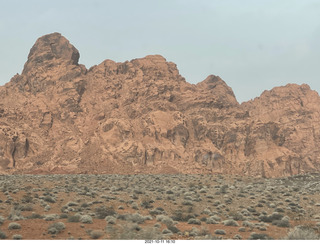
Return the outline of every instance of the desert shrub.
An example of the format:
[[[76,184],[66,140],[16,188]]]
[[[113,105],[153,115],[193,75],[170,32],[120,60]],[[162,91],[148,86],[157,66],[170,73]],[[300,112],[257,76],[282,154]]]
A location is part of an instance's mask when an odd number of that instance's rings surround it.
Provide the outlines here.
[[[25,205],[20,205],[19,209],[22,211],[33,211],[33,206],[31,204],[27,204]]]
[[[128,215],[128,220],[134,222],[132,223],[136,223],[140,224],[144,223],[145,220],[149,220],[153,218],[150,216],[143,216],[138,213],[133,213],[135,214]]]
[[[45,217],[37,213],[32,213],[31,217],[30,215],[29,218],[30,219],[42,219]]]
[[[93,222],[92,217],[88,215],[84,215],[80,217],[80,222],[83,223],[92,224]]]
[[[235,240],[242,240],[242,236],[238,234],[237,234],[232,238]]]
[[[224,194],[227,193],[228,185],[222,185],[220,188],[220,193]]]
[[[231,219],[223,221],[223,224],[226,226],[239,226],[239,225],[235,220]]]
[[[99,219],[105,219],[105,217],[110,216],[114,216],[116,213],[113,207],[114,206],[107,206],[109,207],[103,206],[96,208],[95,211],[96,217]]]
[[[254,224],[248,221],[243,221],[242,224],[242,226],[252,228],[254,227]]]
[[[276,208],[275,211],[279,213],[284,213],[284,210],[281,208]]]
[[[156,220],[161,222],[165,224],[166,226],[170,226],[175,224],[174,223],[173,219],[168,216],[164,215],[158,215],[156,218]]]
[[[180,231],[176,226],[172,225],[167,225],[167,228],[173,233],[179,233]]]
[[[18,220],[24,219],[24,218],[21,214],[21,210],[20,210],[13,208],[12,208],[8,217],[9,220],[17,221]]]
[[[256,210],[253,206],[249,206],[247,209],[249,212],[254,213],[256,212]]]
[[[206,215],[210,215],[211,214],[211,210],[207,208],[203,210],[202,213]]]
[[[281,220],[283,217],[283,215],[277,212],[275,212],[270,215],[266,215],[262,214],[259,216],[259,220],[263,222],[268,222],[268,223],[272,222],[276,220]]]
[[[272,238],[266,234],[257,233],[253,232],[253,234],[252,232],[248,239],[251,240],[272,240]]]
[[[200,219],[201,222],[206,222],[207,221],[207,217],[203,217],[201,218]]]
[[[192,201],[188,200],[184,200],[182,203],[182,205],[190,206],[194,206],[193,205]]]
[[[205,236],[210,235],[210,232],[208,228],[206,227],[201,227],[199,231],[199,235],[201,236]]]
[[[11,222],[10,224],[9,222],[8,229],[10,230],[17,229],[21,229],[21,225],[20,224],[15,222]]]
[[[221,221],[221,217],[219,217],[217,212],[214,212],[213,215],[209,216],[211,217],[215,220],[217,221]]]
[[[318,240],[320,239],[319,235],[317,235],[313,229],[307,226],[296,226],[295,228],[290,230],[286,238],[284,239],[291,240]]]
[[[225,235],[226,233],[226,231],[222,229],[216,229],[214,233],[218,235]]]
[[[0,215],[0,225],[2,225],[5,220],[5,218],[4,217]]]
[[[280,220],[274,220],[272,223],[272,224],[277,226],[280,227],[290,227],[290,223],[289,222],[290,218],[287,216],[284,217]]]
[[[132,203],[132,208],[135,210],[139,210],[139,207],[137,203],[135,202]]]
[[[171,218],[175,221],[183,222],[187,222],[190,218],[194,218],[195,216],[192,214],[190,214],[182,212],[182,210],[175,210],[172,217]]]
[[[266,227],[262,226],[258,227],[258,229],[262,231],[266,231],[268,229]]]
[[[260,221],[268,223],[272,222],[272,220],[270,216],[268,215],[260,214],[262,215],[258,215],[260,216],[258,217]]]
[[[142,229],[139,233],[137,237],[137,239],[152,240],[156,240],[154,239],[158,240],[163,239],[162,234],[156,229],[151,227],[151,228]]]
[[[145,192],[139,189],[135,189],[133,192],[136,194],[144,194]]]
[[[69,212],[68,207],[69,206],[62,206],[61,208],[61,212],[64,213],[68,213]]]
[[[103,232],[99,230],[94,230],[90,232],[90,237],[93,239],[98,239],[104,235],[104,232]]]
[[[159,208],[161,209],[157,208],[153,210],[148,211],[150,212],[148,213],[154,216],[157,215],[159,215],[166,213],[165,212],[163,208]]]
[[[44,209],[47,213],[51,208],[51,206],[50,205],[46,205]]]
[[[117,214],[117,219],[122,220],[127,220],[128,218],[128,214],[119,214],[118,216]]]
[[[194,218],[190,218],[188,221],[188,224],[192,224],[201,225],[201,221],[198,219]]]
[[[66,204],[66,205],[70,207],[73,206],[78,206],[79,204],[75,202],[71,201]]]
[[[200,232],[198,228],[194,227],[190,230],[189,235],[192,236],[198,236]]]
[[[271,217],[272,221],[275,220],[281,220],[283,217],[283,215],[277,212],[273,212],[270,217]]]
[[[161,224],[157,223],[155,224],[154,225],[155,228],[160,228],[161,226]]]
[[[0,230],[0,239],[6,239],[7,237],[5,233],[6,232],[4,232]]]
[[[63,214],[60,214],[60,219],[67,219],[68,217],[69,216],[65,213],[61,213]]]
[[[209,224],[219,224],[219,221],[215,220],[217,219],[213,217],[215,216],[209,216],[211,217],[207,218],[206,223]]]
[[[15,240],[22,240],[22,235],[18,234],[16,234],[12,236],[12,239]]]
[[[157,207],[156,210],[164,212],[165,210],[161,207]]]
[[[54,203],[57,201],[55,199],[48,195],[44,197],[43,200],[50,203]]]
[[[79,222],[80,221],[80,217],[82,216],[75,214],[77,215],[69,216],[68,218],[68,222]]]
[[[217,206],[221,204],[222,203],[218,200],[216,200],[213,204],[213,206]]]
[[[59,233],[66,228],[64,223],[62,222],[58,222],[51,224],[48,229],[48,233],[51,234],[57,234]]]
[[[225,198],[225,203],[229,205],[230,204],[232,204],[233,199],[231,198],[227,198],[226,200]]]
[[[82,203],[81,206],[82,208],[86,208],[90,206],[88,203]]]
[[[53,221],[59,218],[59,215],[55,214],[49,214],[44,216],[44,220],[49,221]]]
[[[162,232],[162,234],[172,234],[172,233],[169,229],[165,228],[164,228]]]
[[[27,194],[23,196],[21,200],[23,203],[32,203],[33,197],[32,198],[31,194]]]
[[[239,212],[232,212],[228,215],[230,215],[230,217],[236,221],[243,221],[245,219],[243,215]]]
[[[115,224],[116,222],[116,218],[112,216],[107,216],[105,219],[108,224]]]
[[[156,228],[151,227],[144,229],[141,228],[138,224],[134,223],[132,224],[127,224],[123,226],[121,226],[122,230],[118,231],[115,231],[113,227],[107,226],[106,232],[111,236],[111,239],[124,240],[158,240],[163,239],[161,232]]]
[[[240,227],[238,231],[241,232],[245,232],[246,231],[245,227]]]

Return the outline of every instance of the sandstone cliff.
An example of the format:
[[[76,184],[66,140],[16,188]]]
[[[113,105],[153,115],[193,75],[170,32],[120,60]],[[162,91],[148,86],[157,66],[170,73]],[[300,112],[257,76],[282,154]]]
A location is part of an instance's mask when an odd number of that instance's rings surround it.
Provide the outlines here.
[[[120,63],[108,60],[87,70],[85,66],[78,63],[80,53],[59,32],[40,37],[31,49],[21,75],[17,74],[4,86],[0,88],[0,173],[142,173],[223,173],[269,177],[273,177],[320,171],[319,147],[320,143],[320,96],[306,85],[299,86],[291,84],[264,92],[260,97],[240,105],[237,101],[231,88],[218,76],[210,75],[203,81],[195,85],[187,83],[179,73],[175,64],[167,61],[161,55],[153,55]]]

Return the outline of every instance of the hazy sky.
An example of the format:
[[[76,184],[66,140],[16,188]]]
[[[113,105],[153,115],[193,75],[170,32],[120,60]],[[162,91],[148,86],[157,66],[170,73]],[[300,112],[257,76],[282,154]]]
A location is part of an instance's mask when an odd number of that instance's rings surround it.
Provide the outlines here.
[[[80,51],[80,62],[88,68],[108,58],[118,62],[139,58],[151,54],[160,54],[170,61],[176,63],[181,74],[189,83],[198,83],[211,74],[218,75],[232,88],[239,102],[247,101],[261,94],[264,90],[290,83],[306,83],[320,93],[320,0],[158,0],[91,0],[50,0],[0,0],[0,85],[8,82],[13,75],[21,72],[30,49],[38,37],[53,32],[60,32]]]

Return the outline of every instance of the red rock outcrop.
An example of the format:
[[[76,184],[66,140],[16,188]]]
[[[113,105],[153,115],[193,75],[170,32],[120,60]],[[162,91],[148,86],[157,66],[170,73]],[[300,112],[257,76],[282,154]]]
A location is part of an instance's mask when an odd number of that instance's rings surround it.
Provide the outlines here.
[[[310,172],[320,172],[319,156],[320,128],[319,124],[320,96],[306,85],[289,85],[266,91],[258,98],[240,105],[237,101],[231,88],[218,76],[210,75],[202,82],[195,85],[187,83],[179,73],[175,64],[167,61],[161,55],[153,55],[120,63],[108,60],[87,70],[84,65],[78,64],[79,52],[59,32],[40,37],[31,50],[21,75],[16,75],[5,85],[0,88],[0,173],[113,173],[221,173],[270,177],[284,176]]]

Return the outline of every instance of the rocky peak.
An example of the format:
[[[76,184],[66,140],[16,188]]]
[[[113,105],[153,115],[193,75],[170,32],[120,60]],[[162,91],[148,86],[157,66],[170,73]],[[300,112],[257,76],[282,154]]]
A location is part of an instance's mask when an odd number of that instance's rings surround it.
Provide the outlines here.
[[[209,93],[219,101],[225,104],[239,105],[238,104],[238,103],[232,89],[218,76],[213,75],[209,75],[205,80],[197,84],[198,89],[202,90],[203,93]]]
[[[148,55],[147,57],[132,60],[130,63],[131,63],[137,68],[142,70],[145,76],[152,76],[152,78],[158,79],[162,79],[167,78],[174,79],[178,81],[185,81],[183,77],[180,75],[176,64],[172,62],[168,62],[165,58],[160,55]]]
[[[248,102],[243,103],[242,106],[248,110],[250,110],[250,114],[254,115],[258,117],[263,120],[271,120],[275,121],[280,120],[284,118],[288,118],[294,115],[299,114],[303,115],[307,111],[316,111],[320,112],[319,109],[320,99],[318,93],[315,91],[310,89],[309,85],[305,84],[300,85],[296,84],[286,84],[288,85],[273,88],[273,89],[263,92],[260,97],[255,98],[255,99]]]
[[[82,74],[86,73],[86,68],[82,65],[77,64],[80,56],[78,51],[74,46],[70,44],[68,40],[59,33],[53,33],[41,37],[37,40],[31,49],[21,75],[14,76],[11,80],[11,84],[18,84],[19,90],[35,93],[46,90],[49,87],[56,84],[60,81],[70,81],[75,78],[80,76]]]
[[[70,44],[68,40],[59,33],[53,33],[40,37],[32,47],[28,56],[28,60],[25,65],[22,74],[28,73],[32,68],[42,66],[51,66],[54,64],[60,64],[62,63],[74,65],[78,65],[78,61],[80,56],[78,50],[74,46]]]

